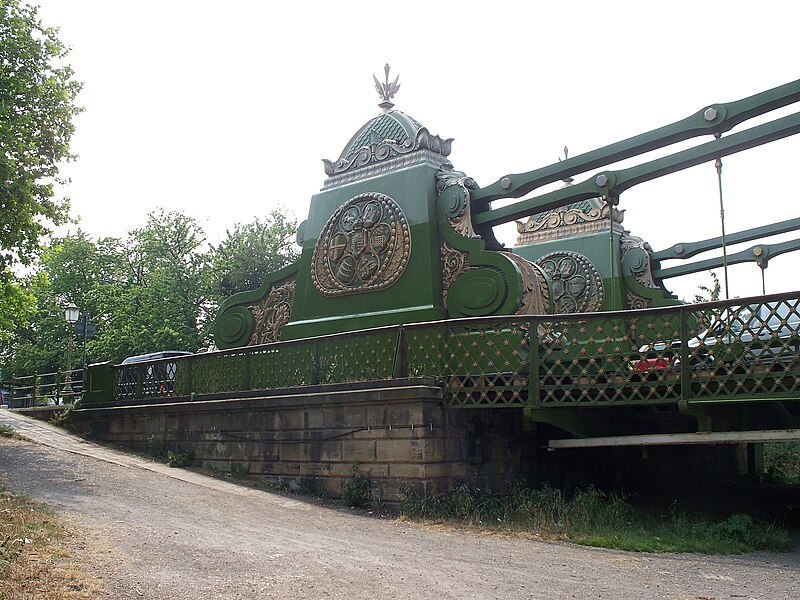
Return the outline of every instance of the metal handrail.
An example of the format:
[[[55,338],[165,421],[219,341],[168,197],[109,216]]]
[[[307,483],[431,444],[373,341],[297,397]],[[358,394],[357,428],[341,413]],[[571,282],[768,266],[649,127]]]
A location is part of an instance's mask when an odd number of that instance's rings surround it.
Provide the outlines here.
[[[177,396],[201,398],[210,396],[321,384],[379,380],[415,376],[433,376],[446,385],[456,406],[500,405],[504,406],[635,403],[662,403],[684,401],[724,401],[731,398],[760,400],[768,392],[783,398],[800,398],[793,373],[780,380],[771,375],[771,389],[753,383],[752,367],[744,362],[724,371],[722,361],[713,370],[696,368],[698,350],[688,346],[706,315],[726,315],[737,307],[783,302],[798,307],[800,291],[671,307],[598,313],[480,317],[398,325],[164,359],[134,365],[110,365],[112,394],[116,402]],[[643,343],[658,342],[660,336],[669,338],[656,353],[658,360],[671,364],[657,373],[635,373],[629,367]],[[722,357],[723,345],[709,350]],[[480,348],[483,343],[493,356]],[[602,337],[591,333],[604,330]]]

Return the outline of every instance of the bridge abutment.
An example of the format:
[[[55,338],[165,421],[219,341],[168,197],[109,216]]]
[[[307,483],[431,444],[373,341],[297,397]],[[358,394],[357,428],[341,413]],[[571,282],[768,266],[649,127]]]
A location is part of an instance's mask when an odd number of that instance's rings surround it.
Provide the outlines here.
[[[92,405],[70,411],[70,428],[92,439],[145,453],[191,457],[193,464],[232,475],[258,477],[275,486],[338,497],[354,469],[369,479],[372,499],[396,504],[409,489],[422,496],[440,495],[461,484],[491,492],[510,493],[516,482],[545,483],[567,491],[589,485],[632,491],[679,481],[689,484],[742,474],[742,450],[735,445],[626,447],[547,450],[550,437],[564,437],[564,432],[547,425],[530,425],[522,416],[522,408],[446,409],[441,389],[431,377],[366,384],[340,384],[261,394],[209,397],[123,405]]]
[[[260,477],[274,485],[338,497],[356,465],[360,474],[369,477],[373,499],[396,503],[407,488],[425,496],[439,494],[461,484],[496,491],[505,491],[532,469],[520,409],[469,411],[445,409],[442,399],[442,389],[429,378],[381,384],[320,386],[272,394],[114,406],[94,406],[71,411],[70,426],[78,433],[103,442],[150,454],[187,454],[197,464],[216,471]]]

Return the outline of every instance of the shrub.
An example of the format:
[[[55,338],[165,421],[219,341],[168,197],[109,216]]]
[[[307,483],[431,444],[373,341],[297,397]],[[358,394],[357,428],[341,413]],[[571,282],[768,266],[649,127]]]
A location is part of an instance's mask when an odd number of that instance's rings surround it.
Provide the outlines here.
[[[359,469],[357,465],[353,465],[351,476],[342,482],[342,499],[344,503],[351,507],[361,507],[367,505],[371,499],[370,488],[370,481],[367,477],[359,473]]]

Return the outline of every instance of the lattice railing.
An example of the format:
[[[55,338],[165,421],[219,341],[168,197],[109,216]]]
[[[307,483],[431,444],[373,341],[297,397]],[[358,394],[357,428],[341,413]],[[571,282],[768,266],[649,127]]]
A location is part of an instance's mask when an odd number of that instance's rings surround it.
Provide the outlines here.
[[[508,317],[465,319],[397,326],[112,367],[114,400],[147,399],[166,396],[206,396],[258,390],[282,389],[322,384],[374,381],[403,377],[432,376],[441,382],[451,407],[529,406],[533,408],[670,404],[682,400],[693,402],[780,399],[800,399],[800,294],[794,293],[660,309],[573,315]]]

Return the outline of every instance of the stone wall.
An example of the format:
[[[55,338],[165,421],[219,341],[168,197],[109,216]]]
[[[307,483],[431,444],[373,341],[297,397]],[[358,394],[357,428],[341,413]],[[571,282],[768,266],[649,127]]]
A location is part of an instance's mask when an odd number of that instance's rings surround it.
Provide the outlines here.
[[[193,400],[164,399],[156,403],[122,406],[90,405],[70,412],[71,427],[89,438],[152,454],[191,454],[196,464],[225,473],[254,475],[278,486],[340,497],[343,483],[352,476],[353,468],[369,478],[373,500],[396,503],[408,487],[423,495],[437,495],[462,484],[492,492],[508,493],[519,480],[532,485],[544,482],[566,491],[589,485],[632,491],[678,481],[690,484],[734,476],[743,470],[735,446],[683,446],[598,448],[547,450],[548,439],[567,435],[550,425],[527,424],[519,408],[445,409],[441,389],[429,378],[354,385],[319,386],[290,392],[232,398],[217,397]]]
[[[330,386],[303,390],[303,393],[127,406],[88,407],[72,411],[71,422],[77,432],[98,440],[149,453],[188,453],[202,466],[224,472],[261,476],[268,482],[310,492],[323,492],[335,497],[341,495],[342,483],[352,475],[354,466],[370,479],[374,499],[397,502],[405,488],[412,487],[422,494],[438,494],[462,483],[486,489],[509,489],[516,475],[527,469],[520,432],[521,411],[449,411],[443,408],[441,389],[428,380],[414,380],[374,387]]]

